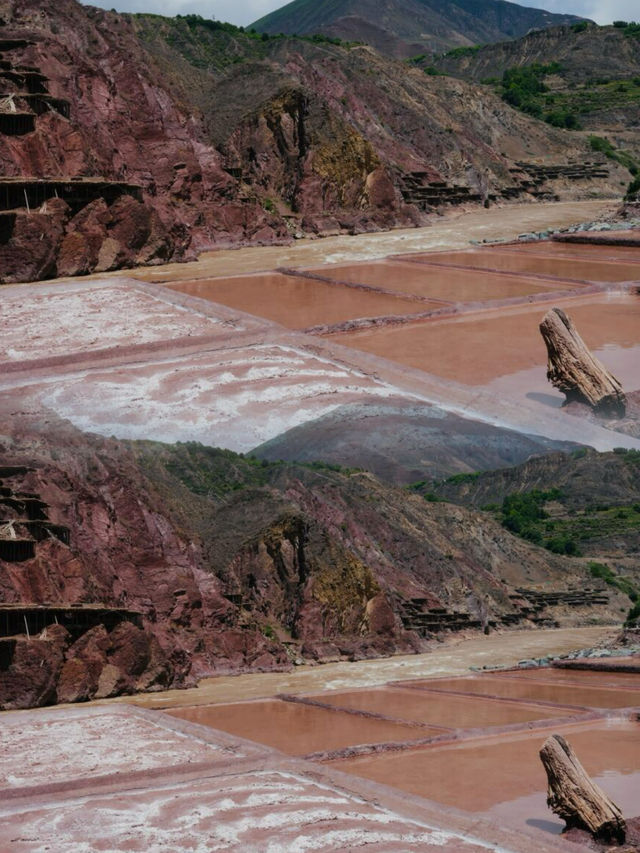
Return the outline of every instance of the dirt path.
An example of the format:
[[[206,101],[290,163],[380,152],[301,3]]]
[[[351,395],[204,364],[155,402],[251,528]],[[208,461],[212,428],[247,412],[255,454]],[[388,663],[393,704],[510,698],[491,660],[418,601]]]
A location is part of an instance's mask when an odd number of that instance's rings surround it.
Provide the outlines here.
[[[469,673],[469,666],[516,664],[520,659],[568,652],[573,650],[595,646],[606,638],[617,634],[619,630],[610,626],[510,632],[450,641],[431,653],[412,656],[402,656],[358,662],[342,662],[317,666],[302,666],[285,673],[262,673],[204,679],[197,688],[121,697],[112,701],[138,705],[154,709],[227,702],[271,696],[281,693],[297,694],[317,691],[370,686],[398,680]]]

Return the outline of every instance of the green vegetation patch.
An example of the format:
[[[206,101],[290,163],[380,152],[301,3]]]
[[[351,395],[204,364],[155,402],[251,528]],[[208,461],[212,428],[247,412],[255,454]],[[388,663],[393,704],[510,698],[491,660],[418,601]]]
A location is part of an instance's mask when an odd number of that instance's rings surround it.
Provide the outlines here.
[[[269,469],[278,463],[262,462],[252,457],[246,457],[229,450],[209,447],[196,442],[187,442],[174,445],[170,456],[164,462],[166,469],[186,486],[193,494],[215,497],[221,497],[231,492],[250,486],[262,486],[267,484],[269,476]]]
[[[553,90],[548,86],[545,77],[562,74],[562,67],[558,61],[546,64],[537,63],[506,69],[501,80],[494,77],[485,78],[482,82],[493,86],[501,97],[513,107],[557,127],[577,130],[582,128],[582,123],[589,114],[612,109],[624,108],[640,102],[640,79],[636,76],[625,79],[614,79],[599,77],[587,80],[584,84]],[[635,164],[626,152],[618,152],[622,165],[628,167]]]
[[[629,597],[633,604],[627,615],[626,625],[635,624],[640,617],[640,593],[634,583],[628,578],[617,574],[606,564],[593,561],[588,564],[591,576],[604,581],[608,585],[616,588]]]
[[[485,46],[481,44],[479,45],[463,46],[452,49],[443,55],[446,57],[450,57],[455,58],[473,56]]]
[[[291,39],[318,44],[328,44],[348,48],[358,45],[358,42],[348,42],[321,34],[306,36],[261,33],[252,28],[248,29],[225,22],[205,18],[197,14],[177,15],[174,19],[145,13],[135,15],[141,36],[149,43],[161,39],[181,55],[193,66],[201,69],[222,71],[235,64],[247,61],[264,59],[269,55],[271,44],[284,39]]]
[[[622,29],[624,35],[628,37],[640,38],[640,23],[634,21],[630,22],[622,21],[614,21],[612,25],[616,28]]]
[[[581,554],[581,547],[591,542],[640,530],[640,503],[629,506],[611,506],[600,504],[588,506],[581,512],[559,516],[551,516],[546,505],[552,501],[562,503],[562,493],[558,488],[545,491],[536,490],[508,495],[499,508],[485,507],[485,509],[493,509],[503,526],[515,534],[555,553],[577,556]]]

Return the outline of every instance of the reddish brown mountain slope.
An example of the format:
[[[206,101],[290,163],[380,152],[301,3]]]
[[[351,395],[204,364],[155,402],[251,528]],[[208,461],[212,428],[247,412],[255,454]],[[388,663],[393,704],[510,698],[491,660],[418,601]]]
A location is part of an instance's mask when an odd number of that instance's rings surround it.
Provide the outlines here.
[[[197,20],[121,15],[78,5],[74,0],[43,3],[33,0],[0,0],[1,86],[6,99],[0,122],[0,279],[7,281],[108,270],[137,263],[153,263],[224,244],[284,240],[296,233],[370,230],[424,222],[429,212],[442,205],[535,195],[574,197],[596,193],[611,195],[620,189],[616,163],[595,171],[583,164],[593,157],[581,139],[517,113],[484,89],[450,78],[433,78],[362,47],[351,48],[290,38],[255,39],[235,28]],[[572,180],[541,187],[527,180],[526,162],[573,162]]]

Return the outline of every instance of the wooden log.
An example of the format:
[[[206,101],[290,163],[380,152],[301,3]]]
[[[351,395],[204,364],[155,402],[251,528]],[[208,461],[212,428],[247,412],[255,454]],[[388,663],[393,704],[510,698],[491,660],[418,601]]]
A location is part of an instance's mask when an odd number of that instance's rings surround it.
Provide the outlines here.
[[[588,403],[597,411],[608,416],[624,417],[626,410],[626,399],[621,384],[587,348],[568,316],[560,308],[553,308],[545,316],[540,325],[540,330],[547,347],[548,359],[547,379],[557,388],[565,394],[568,402],[575,400]]]
[[[547,773],[548,783],[547,805],[566,822],[566,830],[575,827],[587,830],[600,840],[624,843],[626,836],[626,824],[620,809],[589,777],[570,746],[562,736],[555,734],[548,738],[540,751],[540,757]]]

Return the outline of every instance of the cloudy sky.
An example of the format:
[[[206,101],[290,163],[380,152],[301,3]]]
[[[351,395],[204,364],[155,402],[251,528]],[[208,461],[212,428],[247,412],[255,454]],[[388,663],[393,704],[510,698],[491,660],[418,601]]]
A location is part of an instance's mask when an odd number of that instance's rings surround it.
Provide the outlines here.
[[[271,11],[285,5],[285,0],[92,0],[91,4],[109,9],[114,8],[122,12],[152,12],[169,16],[192,13],[245,26]],[[587,17],[601,24],[610,23],[614,20],[635,20],[640,18],[638,0],[529,0],[520,0],[520,5],[542,8],[555,12],[571,13]]]

